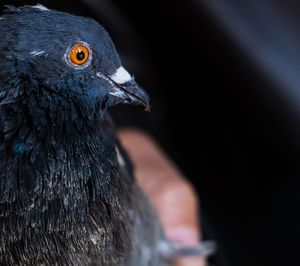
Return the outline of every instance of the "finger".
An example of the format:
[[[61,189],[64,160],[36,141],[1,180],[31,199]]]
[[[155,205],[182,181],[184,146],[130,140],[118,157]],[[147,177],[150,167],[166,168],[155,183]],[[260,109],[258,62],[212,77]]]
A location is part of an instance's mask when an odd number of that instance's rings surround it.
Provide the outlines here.
[[[198,200],[192,186],[186,180],[180,172],[159,147],[152,138],[142,132],[129,130],[122,130],[120,136],[123,144],[129,153],[135,165],[135,174],[139,184],[145,192],[149,195],[150,199],[157,210],[159,214],[167,235],[171,239],[183,242],[187,244],[197,244],[201,238],[198,219]],[[192,258],[178,259],[175,266],[205,266],[205,258]]]
[[[207,265],[205,259],[203,258],[186,258],[184,259],[179,259],[177,260],[175,265],[178,266],[205,266]]]
[[[168,238],[173,240],[178,241],[191,245],[199,243],[201,236],[199,228],[198,215],[198,208],[197,199],[193,190],[189,184],[182,180],[183,181],[177,181],[171,184],[164,182],[155,193],[150,194],[151,199],[159,214]],[[205,266],[205,259],[197,257],[190,257],[188,258],[181,258],[176,260],[176,266]]]
[[[165,228],[166,233],[169,238],[176,241],[180,241],[189,245],[191,245],[199,243],[201,236],[199,228],[197,212],[198,208],[197,200],[191,187],[184,182],[169,187],[168,191],[162,193],[154,199],[158,208],[161,219]],[[205,259],[197,257],[189,257],[187,258],[181,258],[176,260],[176,266],[205,266]]]

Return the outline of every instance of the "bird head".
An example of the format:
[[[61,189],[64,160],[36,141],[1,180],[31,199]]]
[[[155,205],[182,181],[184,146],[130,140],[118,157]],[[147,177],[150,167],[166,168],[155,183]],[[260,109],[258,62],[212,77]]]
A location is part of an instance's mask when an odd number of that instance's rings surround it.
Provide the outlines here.
[[[107,107],[121,103],[128,103],[138,105],[142,105],[149,110],[149,99],[145,91],[140,88],[132,77],[122,65],[113,43],[105,29],[91,18],[75,16],[67,13],[50,10],[41,5],[16,8],[11,6],[0,19],[0,84],[0,93],[2,87],[17,87],[23,90],[22,95],[28,94],[45,95],[44,99],[60,98],[56,102],[62,102],[71,103],[85,112],[89,112],[89,116],[104,112]]]

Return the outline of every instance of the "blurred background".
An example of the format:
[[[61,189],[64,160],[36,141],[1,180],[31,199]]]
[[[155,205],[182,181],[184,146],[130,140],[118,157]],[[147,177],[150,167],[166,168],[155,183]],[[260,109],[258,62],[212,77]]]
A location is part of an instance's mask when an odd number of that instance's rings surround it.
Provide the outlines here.
[[[118,107],[111,111],[119,126],[135,126],[148,131],[153,135],[194,185],[201,199],[201,213],[205,238],[216,239],[219,245],[219,253],[210,260],[211,265],[230,266],[300,265],[299,247],[300,233],[299,197],[300,152],[300,2],[295,0],[222,0],[154,0],[148,1],[126,0],[83,0],[45,1],[37,1],[47,7],[80,15],[91,16],[102,24],[108,30],[121,56],[123,64],[149,93],[152,100],[152,112],[147,113],[128,106]],[[23,5],[36,5],[36,1],[8,1],[2,1],[1,10],[4,4]]]

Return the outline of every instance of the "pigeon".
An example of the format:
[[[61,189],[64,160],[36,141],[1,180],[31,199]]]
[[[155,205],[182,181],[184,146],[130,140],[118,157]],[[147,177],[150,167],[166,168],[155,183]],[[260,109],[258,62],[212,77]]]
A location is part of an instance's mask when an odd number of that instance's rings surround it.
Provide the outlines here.
[[[0,18],[0,231],[0,265],[87,265],[162,266],[173,265],[175,257],[189,255],[208,255],[214,250],[214,244],[208,241],[191,247],[167,239],[157,214],[147,197],[138,186],[135,180],[131,161],[119,142],[114,124],[107,111],[108,107],[123,103],[143,106],[147,111],[149,107],[149,96],[122,65],[113,43],[105,29],[92,19],[48,9],[42,5],[17,7],[8,6]]]

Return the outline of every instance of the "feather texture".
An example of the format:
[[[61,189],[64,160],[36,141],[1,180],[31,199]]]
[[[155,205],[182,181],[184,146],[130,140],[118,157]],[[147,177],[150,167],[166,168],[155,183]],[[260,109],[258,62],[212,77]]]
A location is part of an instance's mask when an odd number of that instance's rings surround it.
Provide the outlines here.
[[[9,5],[0,22],[0,124],[0,265],[7,265],[140,265],[166,266],[172,263],[172,256],[166,256],[160,251],[161,243],[169,243],[166,239],[157,215],[146,196],[137,185],[133,176],[132,166],[128,157],[118,141],[113,124],[106,111],[107,107],[120,103],[141,104],[149,108],[148,97],[123,67],[113,44],[105,30],[93,20],[47,9],[43,7],[24,7],[16,8]],[[68,61],[70,46],[86,44],[90,50],[89,64],[74,68]]]

